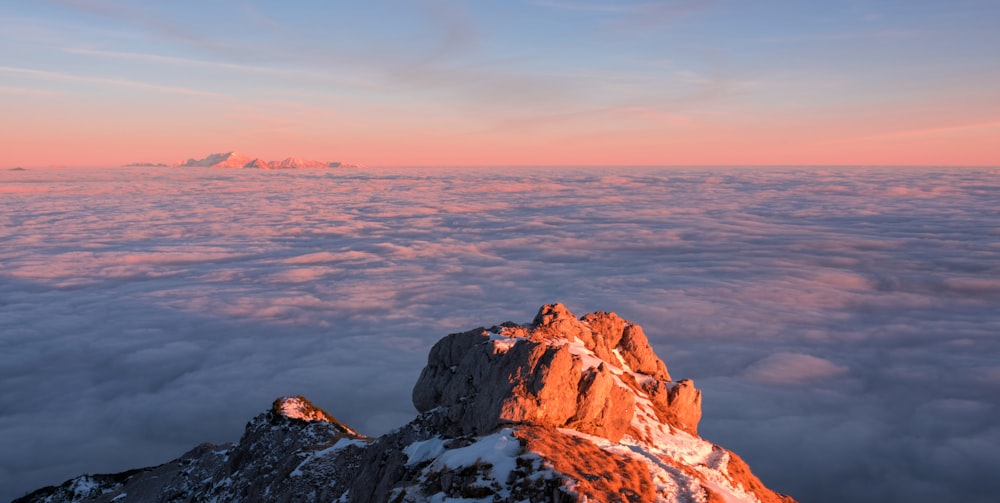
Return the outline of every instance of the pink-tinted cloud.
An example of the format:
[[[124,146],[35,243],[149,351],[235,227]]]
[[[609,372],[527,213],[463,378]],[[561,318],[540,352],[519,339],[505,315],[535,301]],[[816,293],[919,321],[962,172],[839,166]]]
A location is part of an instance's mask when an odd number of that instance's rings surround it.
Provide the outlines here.
[[[843,377],[847,372],[847,368],[833,363],[825,359],[806,354],[781,352],[770,355],[753,363],[743,372],[743,377],[752,381],[768,384],[789,385],[806,385],[812,382]]]

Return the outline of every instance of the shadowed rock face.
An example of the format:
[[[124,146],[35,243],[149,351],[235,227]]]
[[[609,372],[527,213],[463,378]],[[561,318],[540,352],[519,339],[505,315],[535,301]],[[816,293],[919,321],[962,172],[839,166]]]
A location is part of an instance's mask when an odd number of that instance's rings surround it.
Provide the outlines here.
[[[672,382],[665,365],[655,354],[641,328],[611,313],[595,312],[578,319],[560,303],[541,307],[532,324],[524,326],[508,323],[488,329],[482,328],[447,336],[434,346],[413,392],[414,405],[420,413],[439,408],[463,433],[482,434],[508,423],[526,423],[567,428],[617,441],[630,431],[635,414],[637,396],[647,400],[658,419],[694,435],[701,416],[701,395],[691,381]]]
[[[317,492],[316,476],[304,477],[299,467],[305,459],[324,449],[341,448],[341,458],[345,461],[356,455],[367,440],[340,424],[330,415],[300,396],[277,398],[269,410],[249,421],[238,444],[202,444],[174,460],[158,466],[109,475],[86,475],[72,479],[59,486],[44,488],[15,501],[22,502],[95,502],[131,502],[270,501],[315,501],[319,495],[333,500],[333,487]],[[317,475],[330,476],[343,471],[338,464],[320,468]]]
[[[278,397],[268,411],[251,420],[238,444],[205,444],[164,465],[109,475],[86,475],[32,493],[16,502],[267,502],[328,501],[348,502],[509,501],[679,501],[795,503],[791,498],[766,489],[738,456],[696,436],[702,397],[691,381],[672,382],[664,364],[653,352],[641,328],[609,312],[596,312],[577,319],[561,304],[544,305],[529,325],[510,323],[448,335],[432,347],[427,364],[413,390],[413,401],[420,413],[413,421],[379,439],[365,438],[301,396]]]

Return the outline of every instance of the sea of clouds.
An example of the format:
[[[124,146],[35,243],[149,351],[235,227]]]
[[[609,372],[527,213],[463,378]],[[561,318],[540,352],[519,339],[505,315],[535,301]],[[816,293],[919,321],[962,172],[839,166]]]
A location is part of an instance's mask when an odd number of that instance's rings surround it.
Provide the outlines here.
[[[675,378],[691,377],[705,394],[701,435],[741,454],[767,485],[807,502],[996,501],[1000,460],[1000,169],[729,168],[672,169],[438,169],[266,171],[195,168],[2,170],[0,181],[0,501],[82,473],[113,472],[167,461],[200,443],[235,441],[246,422],[280,395],[301,393],[362,433],[378,436],[415,416],[409,395],[431,345],[445,334],[509,320],[527,323],[543,303],[562,301],[577,315],[606,309],[642,325]]]

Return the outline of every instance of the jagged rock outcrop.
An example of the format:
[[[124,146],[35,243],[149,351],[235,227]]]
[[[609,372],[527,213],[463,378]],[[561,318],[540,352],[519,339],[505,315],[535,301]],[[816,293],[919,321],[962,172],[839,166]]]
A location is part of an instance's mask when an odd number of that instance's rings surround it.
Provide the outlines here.
[[[791,503],[795,500],[767,489],[738,456],[697,436],[697,425],[701,416],[701,395],[690,380],[672,382],[666,367],[655,354],[641,328],[607,311],[592,313],[578,319],[560,304],[544,305],[530,324],[510,323],[448,335],[434,345],[412,395],[419,416],[408,424],[378,439],[365,438],[301,396],[282,397],[248,424],[238,444],[205,444],[164,465],[112,475],[87,475],[32,493],[17,502],[261,502],[265,501],[412,502],[443,501],[453,497],[464,501],[733,502]]]
[[[491,431],[504,424],[527,423],[569,428],[617,441],[630,431],[636,439],[644,436],[631,425],[636,415],[637,397],[648,398],[639,405],[661,421],[694,435],[701,415],[701,394],[690,381],[672,383],[665,365],[655,354],[641,328],[620,318],[614,313],[596,312],[577,319],[561,304],[543,306],[529,327],[510,324],[448,335],[431,349],[429,360],[414,389],[412,400],[420,413],[439,407],[464,433],[479,434]]]

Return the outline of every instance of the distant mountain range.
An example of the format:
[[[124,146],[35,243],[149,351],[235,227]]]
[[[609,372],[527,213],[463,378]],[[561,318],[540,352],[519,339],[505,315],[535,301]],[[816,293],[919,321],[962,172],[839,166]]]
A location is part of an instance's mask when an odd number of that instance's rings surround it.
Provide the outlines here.
[[[243,168],[272,169],[323,168],[356,168],[360,165],[338,162],[327,162],[303,159],[296,157],[289,157],[280,161],[267,161],[259,158],[251,157],[235,151],[220,153],[214,153],[200,159],[191,158],[173,165],[179,167]],[[125,167],[166,167],[166,164],[158,163],[130,163]]]

